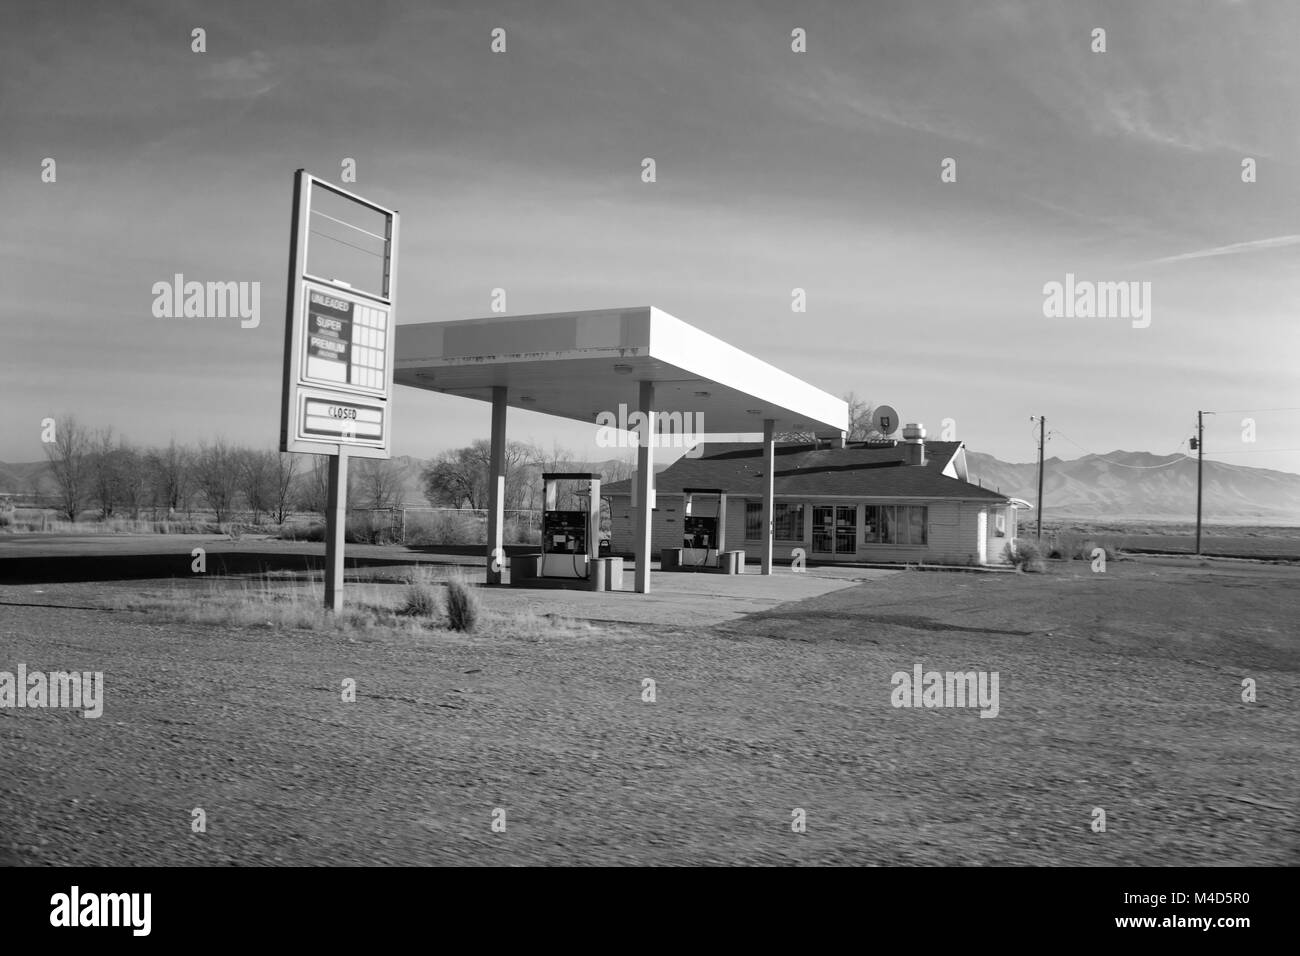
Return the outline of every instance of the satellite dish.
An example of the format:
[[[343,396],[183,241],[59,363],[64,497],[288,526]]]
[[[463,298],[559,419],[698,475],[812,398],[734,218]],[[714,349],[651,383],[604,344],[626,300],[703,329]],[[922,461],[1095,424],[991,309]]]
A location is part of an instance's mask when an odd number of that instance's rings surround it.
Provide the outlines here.
[[[892,435],[898,430],[900,421],[899,415],[893,407],[886,405],[880,405],[873,411],[872,424],[875,429],[887,437]]]

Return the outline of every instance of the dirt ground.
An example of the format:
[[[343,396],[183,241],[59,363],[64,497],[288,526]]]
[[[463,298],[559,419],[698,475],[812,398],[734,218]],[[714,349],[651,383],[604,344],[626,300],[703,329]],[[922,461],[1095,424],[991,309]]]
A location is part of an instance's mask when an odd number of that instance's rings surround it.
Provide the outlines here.
[[[1300,566],[1139,557],[1091,574],[1087,563],[1057,564],[1045,575],[913,572],[890,575],[709,627],[598,626],[580,633],[336,637],[307,632],[175,623],[156,614],[103,610],[102,605],[147,581],[40,581],[0,585],[0,669],[104,671],[107,702],[101,719],[59,710],[0,709],[0,864],[1142,864],[1300,864],[1297,770],[1300,745]],[[923,669],[998,671],[1001,709],[993,720],[972,709],[894,708],[891,675]],[[1256,681],[1258,701],[1242,702],[1242,679]],[[207,833],[190,830],[195,807],[206,812]],[[1106,832],[1092,832],[1094,807],[1106,810]],[[356,702],[340,700],[345,678],[356,680]],[[642,700],[644,678],[656,681],[654,703]],[[792,832],[792,814],[802,809],[807,832]],[[505,810],[505,832],[492,830],[495,810]]]

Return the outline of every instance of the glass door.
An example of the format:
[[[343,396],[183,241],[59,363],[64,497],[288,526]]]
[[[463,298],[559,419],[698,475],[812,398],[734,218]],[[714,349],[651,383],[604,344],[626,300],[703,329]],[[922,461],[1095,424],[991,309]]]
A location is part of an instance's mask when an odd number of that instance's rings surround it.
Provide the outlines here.
[[[812,507],[812,552],[826,555],[855,555],[857,548],[857,505],[845,506],[817,505]]]
[[[834,553],[835,535],[835,508],[831,506],[814,505],[812,509],[812,549],[814,553],[830,554]]]
[[[857,545],[857,506],[835,506],[835,554],[852,555],[856,553]]]

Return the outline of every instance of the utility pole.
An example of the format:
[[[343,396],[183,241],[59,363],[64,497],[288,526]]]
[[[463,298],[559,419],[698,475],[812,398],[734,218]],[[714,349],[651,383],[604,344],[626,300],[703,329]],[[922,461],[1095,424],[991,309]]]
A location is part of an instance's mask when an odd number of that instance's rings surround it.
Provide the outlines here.
[[[1037,532],[1035,536],[1041,541],[1042,530],[1043,506],[1044,455],[1045,433],[1045,417],[1039,416],[1040,432],[1038,471]]]
[[[1197,438],[1196,443],[1198,453],[1197,482],[1196,538],[1195,554],[1201,555],[1202,517],[1202,499],[1203,495],[1202,482],[1204,444],[1203,437],[1203,411],[1198,410]]]

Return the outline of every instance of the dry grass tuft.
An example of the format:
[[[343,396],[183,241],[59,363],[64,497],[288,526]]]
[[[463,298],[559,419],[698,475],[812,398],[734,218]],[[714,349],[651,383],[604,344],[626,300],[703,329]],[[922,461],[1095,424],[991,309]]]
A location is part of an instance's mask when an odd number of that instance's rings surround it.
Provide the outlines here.
[[[490,610],[483,607],[479,591],[456,569],[449,574],[445,599],[438,599],[446,569],[420,565],[407,572],[403,582],[347,583],[345,610],[338,615],[323,609],[323,580],[318,572],[297,581],[280,572],[267,572],[256,578],[244,579],[211,575],[198,586],[181,586],[174,582],[168,589],[115,598],[109,605],[119,610],[146,612],[160,619],[221,626],[280,631],[298,630],[335,634],[350,640],[362,635],[375,639],[393,635],[418,636],[455,632],[493,638],[519,638],[533,642],[554,638],[581,638],[600,633],[589,623],[542,612],[539,605],[519,610]]]
[[[1041,573],[1046,571],[1046,563],[1041,548],[1034,540],[1025,538],[1017,538],[1012,542],[1008,542],[1005,548],[1005,555],[1008,561],[1024,572]]]
[[[447,580],[446,607],[448,623],[453,630],[468,632],[475,630],[481,610],[477,595],[462,575],[457,574]]]

